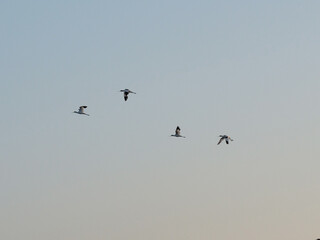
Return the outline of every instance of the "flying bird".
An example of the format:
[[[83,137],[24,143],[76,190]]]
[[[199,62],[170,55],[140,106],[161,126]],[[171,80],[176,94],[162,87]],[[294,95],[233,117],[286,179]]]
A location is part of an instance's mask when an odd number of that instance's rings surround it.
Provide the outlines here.
[[[87,106],[80,106],[78,111],[74,111],[74,113],[81,114],[89,116],[89,114],[84,113],[84,108],[87,108]]]
[[[135,94],[137,93],[130,91],[132,90],[126,89],[122,90],[119,91],[124,93],[124,99],[126,102],[128,98],[128,94],[131,93]]]
[[[217,145],[219,145],[224,139],[226,142],[226,144],[229,144],[229,140],[232,141],[234,140],[229,137],[230,136],[224,135],[220,135],[220,137],[219,135],[220,139]]]
[[[181,130],[179,126],[178,125],[175,131],[175,134],[170,136],[176,137],[180,137],[187,138],[184,136],[180,135],[180,130]]]

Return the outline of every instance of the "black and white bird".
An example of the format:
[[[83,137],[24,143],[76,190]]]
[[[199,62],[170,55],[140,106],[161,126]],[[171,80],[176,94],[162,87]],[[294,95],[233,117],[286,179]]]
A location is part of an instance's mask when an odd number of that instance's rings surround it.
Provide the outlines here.
[[[175,132],[175,134],[170,136],[176,137],[180,137],[187,138],[184,136],[180,135],[180,130],[181,130],[179,126],[177,126]]]
[[[124,93],[124,99],[126,102],[128,98],[128,94],[131,93],[136,94],[136,93],[128,89],[123,89],[125,90],[121,90],[119,91]]]
[[[226,142],[226,144],[229,144],[229,140],[232,141],[234,140],[229,137],[230,136],[224,135],[219,135],[220,139],[217,145],[219,145],[224,139]]]
[[[81,114],[89,116],[89,114],[84,113],[84,109],[88,107],[86,106],[80,106],[78,111],[74,111],[74,113]]]

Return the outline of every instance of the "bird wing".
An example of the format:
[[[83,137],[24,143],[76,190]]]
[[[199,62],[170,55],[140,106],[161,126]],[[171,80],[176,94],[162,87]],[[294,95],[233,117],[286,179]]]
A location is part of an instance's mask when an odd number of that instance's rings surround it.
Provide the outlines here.
[[[217,145],[219,145],[223,140],[223,138],[221,137]]]

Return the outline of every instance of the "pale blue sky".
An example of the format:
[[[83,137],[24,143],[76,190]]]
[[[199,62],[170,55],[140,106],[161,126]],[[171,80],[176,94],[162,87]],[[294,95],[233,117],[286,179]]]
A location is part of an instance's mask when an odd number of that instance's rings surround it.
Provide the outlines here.
[[[259,1],[60,1],[14,1],[2,0],[0,4],[0,77],[1,81],[0,96],[1,117],[0,122],[0,238],[8,240],[71,240],[103,239],[132,240],[229,240],[284,240],[316,239],[320,237],[320,153],[318,136],[320,132],[319,92],[320,32],[320,2],[315,0]],[[220,134],[228,134],[236,140],[228,145],[216,145]],[[125,88],[138,92],[125,103],[119,90]],[[89,117],[71,113],[83,104],[88,105]],[[187,139],[170,138],[178,124]]]

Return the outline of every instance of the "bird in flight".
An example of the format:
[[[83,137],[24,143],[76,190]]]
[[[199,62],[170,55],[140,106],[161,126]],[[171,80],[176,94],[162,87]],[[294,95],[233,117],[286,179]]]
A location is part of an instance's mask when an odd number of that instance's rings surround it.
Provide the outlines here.
[[[224,139],[226,142],[226,144],[229,144],[229,140],[232,141],[234,140],[229,137],[230,136],[224,135],[220,135],[220,137],[219,135],[220,139],[217,145],[219,145]]]
[[[87,108],[87,106],[80,106],[78,111],[74,111],[74,113],[81,114],[89,116],[89,114],[84,113],[84,108]]]
[[[187,138],[185,136],[181,136],[180,134],[180,130],[181,130],[179,126],[178,125],[175,131],[175,134],[170,136],[176,137],[180,137]]]
[[[132,90],[126,89],[122,90],[119,91],[124,93],[124,99],[126,102],[128,98],[128,94],[131,93],[135,94],[137,93],[130,91]]]

